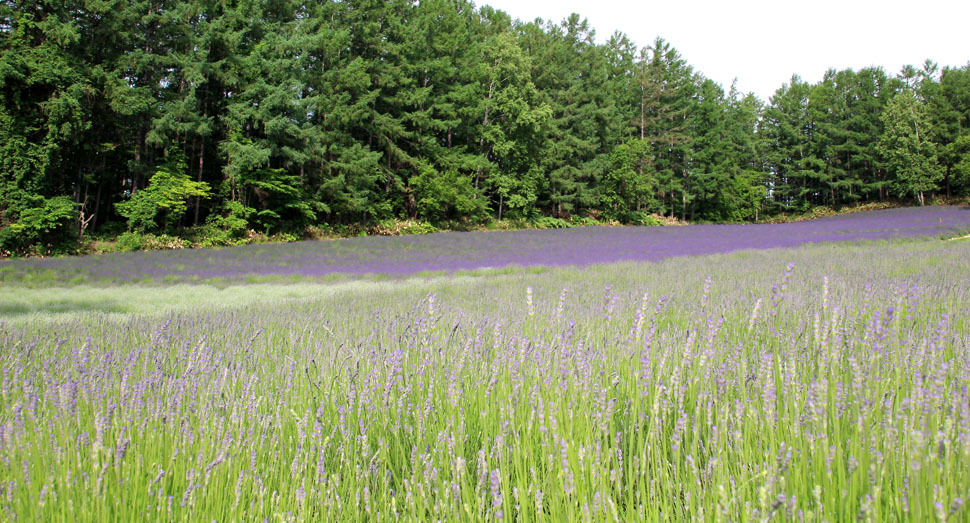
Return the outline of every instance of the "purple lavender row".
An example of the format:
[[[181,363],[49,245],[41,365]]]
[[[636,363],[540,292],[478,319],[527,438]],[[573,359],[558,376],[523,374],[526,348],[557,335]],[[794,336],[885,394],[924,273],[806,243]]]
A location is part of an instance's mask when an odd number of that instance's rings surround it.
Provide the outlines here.
[[[378,237],[231,248],[117,254],[71,258],[7,261],[0,265],[0,274],[5,282],[28,281],[40,274],[54,282],[79,281],[189,281],[215,279],[240,280],[250,277],[321,277],[337,274],[384,274],[398,276],[431,271],[449,272],[511,266],[581,266],[622,261],[655,261],[671,257],[713,254],[745,249],[787,248],[812,243],[881,240],[936,237],[970,229],[970,208],[952,206],[881,210],[796,223],[753,225],[703,225],[673,228],[655,227],[586,227],[574,229],[476,233],[445,233],[412,237]]]

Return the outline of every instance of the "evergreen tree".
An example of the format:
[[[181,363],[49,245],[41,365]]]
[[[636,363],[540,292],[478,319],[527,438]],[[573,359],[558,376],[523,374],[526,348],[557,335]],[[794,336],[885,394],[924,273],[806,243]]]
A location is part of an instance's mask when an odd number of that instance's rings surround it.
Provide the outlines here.
[[[638,94],[639,110],[636,123],[640,139],[648,141],[653,152],[653,167],[657,175],[657,189],[662,212],[668,211],[672,217],[679,206],[682,220],[685,216],[687,203],[694,196],[689,194],[689,173],[686,162],[686,153],[691,139],[688,119],[695,91],[696,79],[692,69],[672,46],[661,38],[657,38],[651,46],[642,49],[638,57],[634,73]],[[679,194],[680,202],[674,199]]]
[[[609,219],[629,223],[636,223],[642,220],[646,212],[652,209],[652,199],[656,190],[657,180],[651,164],[651,155],[648,141],[633,138],[614,147],[610,156],[610,164],[601,182],[600,192],[601,194],[600,203],[603,214]]]
[[[81,32],[73,17],[80,7],[74,3],[25,2],[16,8],[9,3],[0,4],[0,20],[5,20],[0,37],[0,137],[0,245],[0,249],[18,251],[26,249],[36,243],[53,243],[65,238],[78,214],[76,204],[86,174],[71,152],[82,148],[91,124],[87,117],[95,90],[90,81],[86,63],[82,58]]]
[[[476,142],[469,145],[477,148],[479,159],[473,179],[475,191],[489,187],[500,204],[514,196],[526,207],[531,206],[528,197],[538,175],[534,164],[551,111],[548,106],[540,101],[538,92],[530,77],[530,62],[511,33],[501,33],[488,39],[482,48],[481,61],[473,74],[479,89],[476,105],[465,108],[465,116],[478,124],[469,137]],[[511,183],[506,176],[511,176],[523,183]],[[497,179],[489,180],[494,175]]]
[[[790,81],[775,92],[765,113],[765,121],[762,127],[770,151],[767,157],[771,178],[769,184],[772,200],[782,210],[804,210],[817,203],[818,189],[813,182],[820,167],[825,164],[814,155],[813,138],[814,131],[808,113],[810,86],[796,75]]]
[[[741,95],[733,84],[727,98],[724,119],[724,123],[730,161],[729,168],[731,172],[730,183],[722,190],[719,204],[721,208],[720,219],[735,222],[758,220],[763,211],[767,196],[765,157],[766,148],[763,137],[759,132],[763,119],[764,105],[754,94]]]
[[[477,105],[477,96],[468,77],[477,65],[480,53],[475,36],[476,15],[472,3],[435,0],[419,3],[407,25],[409,36],[404,40],[407,75],[414,79],[413,87],[403,92],[406,96],[403,119],[408,130],[408,138],[404,145],[414,164],[408,171],[403,206],[407,216],[439,219],[480,218],[487,209],[487,202],[480,187],[475,188],[473,177],[484,163],[477,154],[477,147],[466,147],[462,113]],[[454,200],[466,203],[451,206],[436,189],[442,183]],[[438,203],[447,208],[444,213]]]
[[[793,76],[766,104],[702,78],[669,43],[659,38],[642,49],[620,32],[598,45],[588,22],[576,13],[557,23],[516,21],[501,11],[466,0],[315,2],[296,0],[102,0],[59,2],[0,2],[0,199],[0,250],[20,252],[66,247],[87,233],[131,229],[172,232],[202,224],[230,239],[248,230],[301,232],[309,225],[363,226],[388,219],[414,218],[438,222],[589,216],[640,224],[653,211],[696,221],[750,221],[769,214],[913,195],[923,204],[927,193],[970,195],[970,67],[906,66],[894,77],[877,68],[829,71],[814,85]]]
[[[900,196],[914,195],[921,206],[925,204],[925,194],[938,188],[937,184],[942,178],[942,171],[937,160],[935,144],[929,140],[929,123],[925,105],[918,100],[914,92],[908,89],[894,96],[882,116],[885,127],[879,143],[879,150],[889,168],[895,175],[893,185]]]
[[[921,96],[926,100],[928,117],[932,128],[931,135],[933,140],[937,145],[938,158],[943,169],[943,189],[946,195],[965,194],[968,188],[961,165],[966,163],[965,137],[970,135],[970,65],[960,68],[945,68],[940,72],[938,80],[934,75],[926,74],[921,85]]]
[[[845,160],[849,168],[848,177],[853,182],[848,187],[850,191],[857,187],[859,198],[885,200],[887,196],[887,177],[879,159],[877,148],[883,125],[880,116],[885,107],[896,91],[893,82],[881,68],[865,68],[854,74],[854,86],[847,90],[849,112],[845,124],[846,131],[849,143],[838,151],[846,156]],[[850,193],[849,200],[856,200],[855,196]]]
[[[689,115],[690,146],[687,150],[687,173],[684,177],[684,193],[688,195],[684,202],[690,210],[688,216],[687,209],[681,210],[684,216],[693,220],[699,215],[706,220],[723,221],[730,215],[730,211],[724,207],[725,191],[733,183],[734,168],[730,142],[728,141],[725,116],[727,103],[722,88],[709,79],[702,79],[698,88]]]
[[[575,13],[558,25],[548,24],[538,47],[529,48],[533,61],[533,78],[545,104],[552,110],[539,165],[546,176],[544,201],[553,216],[560,217],[580,212],[595,205],[596,199],[592,187],[602,174],[607,162],[608,139],[606,135],[608,128],[607,120],[612,116],[612,101],[608,92],[608,77],[606,55],[594,42],[594,34],[586,20],[581,20]],[[534,32],[541,33],[536,25]]]

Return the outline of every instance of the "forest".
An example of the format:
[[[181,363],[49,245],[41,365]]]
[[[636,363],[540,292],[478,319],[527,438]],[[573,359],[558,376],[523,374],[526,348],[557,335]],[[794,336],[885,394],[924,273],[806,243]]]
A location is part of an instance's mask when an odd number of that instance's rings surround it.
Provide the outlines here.
[[[342,231],[405,220],[443,228],[500,221],[561,225],[605,222],[648,224],[665,215],[689,222],[744,223],[782,214],[874,202],[903,201],[918,205],[970,195],[970,65],[943,68],[931,61],[890,74],[878,67],[829,71],[815,83],[793,76],[766,101],[709,80],[662,38],[641,46],[619,32],[600,40],[580,14],[561,21],[518,21],[504,12],[463,0],[102,0],[2,1],[0,7],[0,248],[2,256],[69,249],[87,236],[136,234],[203,235],[214,245],[243,241],[247,234],[303,236],[308,229]]]

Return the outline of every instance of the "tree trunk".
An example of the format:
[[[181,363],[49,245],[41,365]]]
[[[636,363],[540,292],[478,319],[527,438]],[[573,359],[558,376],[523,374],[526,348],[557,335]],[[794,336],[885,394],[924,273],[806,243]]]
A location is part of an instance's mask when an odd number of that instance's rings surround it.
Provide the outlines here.
[[[951,172],[951,166],[947,164],[945,171],[944,182],[945,186],[946,196],[948,200],[951,198],[951,186],[950,182]]]
[[[640,83],[641,96],[640,105],[640,138],[642,141],[645,137],[645,106],[646,102],[645,97],[645,87],[642,81]]]
[[[144,145],[144,133],[143,128],[139,126],[136,137],[136,147],[134,155],[135,171],[132,176],[130,190],[131,196],[138,190],[142,157],[142,152]]]
[[[92,221],[91,226],[92,232],[96,230],[98,223],[98,219],[101,200],[101,196],[102,184],[98,183],[96,192],[94,209],[92,215]]]
[[[879,174],[878,179],[880,181],[879,190],[879,198],[881,202],[886,200],[885,191],[885,185],[883,182],[885,181],[884,174],[885,174],[882,169],[878,169]]]
[[[685,166],[682,171],[683,178],[684,182],[682,189],[682,205],[681,220],[686,222],[686,198],[687,174],[687,170]],[[685,162],[686,164],[686,157]]]
[[[204,159],[204,150],[205,140],[203,136],[200,143],[198,163],[197,182],[202,183]],[[194,204],[194,218],[193,225],[198,227],[199,219],[200,201],[200,197],[196,196]]]
[[[85,209],[87,205],[89,192],[89,183],[84,183],[84,193],[83,200],[79,203],[78,224],[78,240],[82,240],[86,228],[90,224],[91,216],[85,217]]]
[[[488,103],[486,103],[482,125],[482,135],[479,142],[480,152],[483,156],[486,156],[484,144],[484,132],[487,127],[489,120],[489,111],[490,107]],[[475,198],[477,198],[480,179],[482,174],[482,168],[479,166],[476,173],[474,185],[476,191]],[[493,98],[495,83],[493,79],[489,86],[489,91],[487,99],[489,101]]]

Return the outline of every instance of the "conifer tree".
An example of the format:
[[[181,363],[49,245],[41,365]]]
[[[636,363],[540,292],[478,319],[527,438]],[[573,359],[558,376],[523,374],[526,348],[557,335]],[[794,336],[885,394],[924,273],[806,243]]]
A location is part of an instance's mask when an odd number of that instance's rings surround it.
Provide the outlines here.
[[[300,233],[313,224],[358,230],[380,220],[412,218],[437,222],[596,217],[643,224],[647,213],[657,212],[696,221],[750,221],[776,213],[911,196],[924,203],[928,193],[959,197],[970,194],[970,67],[941,67],[930,60],[888,76],[882,69],[830,70],[815,84],[793,77],[766,102],[722,87],[696,72],[670,43],[658,38],[642,49],[621,32],[598,44],[589,23],[576,13],[559,22],[513,20],[507,13],[466,0],[314,2],[299,0],[105,0],[0,3],[0,250],[22,252],[64,246],[89,233],[119,233],[137,222],[144,231],[182,232],[189,225],[237,239],[245,230]],[[174,206],[161,193],[183,195]]]
[[[925,204],[926,193],[936,190],[942,178],[942,170],[937,160],[935,144],[929,138],[929,123],[925,106],[919,101],[912,90],[907,89],[893,97],[882,116],[885,128],[879,142],[879,149],[888,167],[895,175],[893,185],[900,196],[914,195],[921,206]]]

